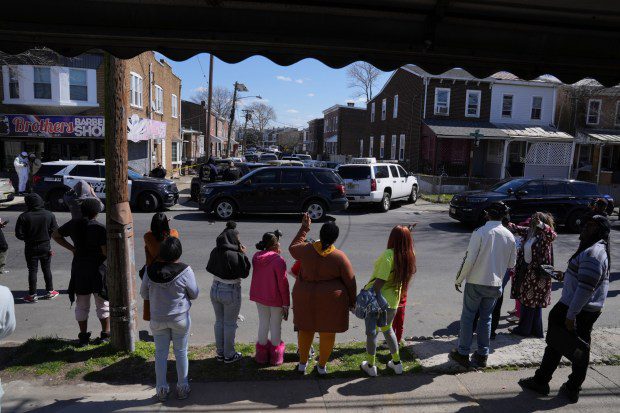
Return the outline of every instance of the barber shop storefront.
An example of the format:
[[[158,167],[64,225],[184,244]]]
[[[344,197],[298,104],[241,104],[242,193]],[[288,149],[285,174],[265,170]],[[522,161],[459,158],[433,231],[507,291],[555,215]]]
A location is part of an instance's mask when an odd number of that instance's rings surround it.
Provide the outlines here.
[[[13,168],[13,161],[17,155],[23,151],[36,154],[42,161],[67,160],[84,160],[104,158],[104,116],[55,116],[28,114],[0,114],[0,167],[3,172],[11,172]]]

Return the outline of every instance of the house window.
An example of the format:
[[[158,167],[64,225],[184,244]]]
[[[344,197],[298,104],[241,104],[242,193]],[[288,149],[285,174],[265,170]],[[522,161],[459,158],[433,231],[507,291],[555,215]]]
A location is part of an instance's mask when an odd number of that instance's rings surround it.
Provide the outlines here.
[[[130,102],[131,106],[142,108],[143,105],[142,100],[143,86],[143,82],[142,77],[135,73],[131,72],[130,74],[131,78],[130,85]]]
[[[588,103],[588,108],[586,122],[588,124],[595,125],[599,123],[600,114],[602,101],[599,99],[590,99]]]
[[[395,95],[394,98],[393,114],[393,118],[397,118],[398,114],[398,95]]]
[[[14,99],[19,99],[19,68],[15,67],[8,67],[9,77],[9,98]]]
[[[531,115],[531,119],[534,120],[539,120],[541,119],[542,109],[542,104],[543,98],[540,96],[534,96],[532,99]]]
[[[172,142],[172,146],[171,147],[172,151],[171,155],[172,161],[172,163],[180,163],[181,161],[181,142]]]
[[[338,124],[338,116],[337,116],[333,119],[335,119],[334,124],[334,130],[337,130]]]
[[[616,126],[620,126],[620,101],[618,101],[617,100],[616,105],[615,121],[614,124]]]
[[[360,139],[360,145],[359,149],[360,153],[360,157],[363,157],[364,149],[364,140],[362,139]]]
[[[513,95],[503,95],[502,98],[502,117],[505,118],[511,118],[512,116],[513,102]]]
[[[481,91],[477,90],[467,90],[466,97],[466,108],[465,117],[479,117],[480,113]]]
[[[380,159],[383,159],[384,157],[385,148],[384,150],[385,143],[385,136],[383,135],[381,135],[380,140]]]
[[[371,122],[374,122],[375,120],[375,102],[372,102],[371,105]]]
[[[450,89],[446,88],[435,88],[435,101],[434,114],[437,115],[445,115],[445,116],[449,115],[450,97]]]
[[[382,99],[382,106],[381,111],[382,109],[381,116],[381,120],[385,120],[386,118],[386,98]]]
[[[70,69],[70,73],[69,77],[70,83],[70,100],[81,101],[88,101],[87,78],[87,72],[84,70],[74,69]]]
[[[490,163],[502,163],[503,145],[503,141],[496,141],[490,140],[492,141],[488,141],[487,148],[487,157],[486,161]]]
[[[397,143],[396,141],[397,137],[396,135],[392,135],[391,142],[391,146],[390,159],[392,159],[392,160],[396,159],[396,147]]]
[[[161,114],[163,113],[163,90],[160,86],[156,85],[155,86],[155,94],[154,111]]]
[[[34,97],[37,99],[51,99],[51,73],[50,68],[46,67],[34,67]]]
[[[404,160],[405,156],[405,147],[406,141],[405,134],[401,134],[400,137],[399,156],[399,160],[402,161]]]
[[[372,135],[369,140],[369,157],[373,157],[373,152],[374,138]]]
[[[173,119],[178,117],[178,99],[176,95],[172,93],[171,98],[171,109]]]

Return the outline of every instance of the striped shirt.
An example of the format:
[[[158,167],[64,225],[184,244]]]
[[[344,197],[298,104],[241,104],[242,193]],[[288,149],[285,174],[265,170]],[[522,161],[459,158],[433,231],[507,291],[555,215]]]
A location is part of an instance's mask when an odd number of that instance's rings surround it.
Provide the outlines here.
[[[574,259],[570,260],[568,267],[564,275],[564,284],[560,301],[569,307],[567,314],[567,319],[574,320],[577,314],[583,310],[591,312],[601,311],[608,292],[609,284],[609,276],[608,257],[606,249],[606,243],[603,241],[599,241],[579,254]]]

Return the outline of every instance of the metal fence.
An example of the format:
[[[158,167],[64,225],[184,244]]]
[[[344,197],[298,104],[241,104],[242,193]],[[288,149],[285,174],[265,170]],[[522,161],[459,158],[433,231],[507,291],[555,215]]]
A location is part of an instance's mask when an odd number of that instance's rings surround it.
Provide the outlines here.
[[[421,192],[427,194],[454,194],[469,190],[474,190],[487,189],[493,185],[500,181],[500,179],[492,178],[462,177],[454,177],[438,175],[434,175],[416,174]]]

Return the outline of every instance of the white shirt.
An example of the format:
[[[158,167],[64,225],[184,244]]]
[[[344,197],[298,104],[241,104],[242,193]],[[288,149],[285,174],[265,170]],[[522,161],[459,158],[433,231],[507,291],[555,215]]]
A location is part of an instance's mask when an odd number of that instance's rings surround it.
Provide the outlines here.
[[[16,324],[14,304],[14,300],[13,296],[11,292],[8,288],[4,286],[0,286],[0,340],[5,338],[12,334],[15,329]]]
[[[513,234],[498,221],[489,221],[484,225],[473,232],[470,240],[467,252],[455,283],[459,285],[465,280],[469,283],[474,284],[497,287],[502,285],[502,280],[507,269],[515,266],[517,254],[515,240]]]
[[[525,242],[524,247],[524,259],[527,264],[528,262],[528,264],[532,262],[532,247],[535,242],[536,242],[537,238],[536,236],[530,238]]]

